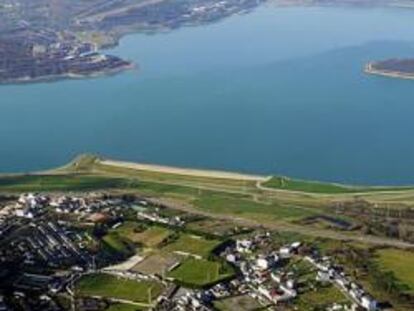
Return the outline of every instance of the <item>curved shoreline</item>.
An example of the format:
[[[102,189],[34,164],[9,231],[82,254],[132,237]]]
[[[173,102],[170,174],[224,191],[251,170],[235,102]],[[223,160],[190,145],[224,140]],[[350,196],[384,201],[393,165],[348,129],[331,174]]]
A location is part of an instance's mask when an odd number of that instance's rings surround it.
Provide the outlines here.
[[[75,74],[70,72],[54,75],[40,76],[32,78],[28,77],[23,77],[15,79],[4,81],[0,81],[0,87],[3,85],[26,85],[38,83],[48,83],[60,81],[65,80],[71,80],[92,79],[96,78],[113,76],[122,72],[136,69],[139,67],[132,62],[127,65],[112,69],[93,72],[86,74]]]

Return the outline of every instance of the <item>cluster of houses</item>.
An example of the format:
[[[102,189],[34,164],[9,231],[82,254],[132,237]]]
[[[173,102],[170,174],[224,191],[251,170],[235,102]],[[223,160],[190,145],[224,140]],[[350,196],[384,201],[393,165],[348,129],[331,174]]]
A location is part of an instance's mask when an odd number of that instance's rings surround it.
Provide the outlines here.
[[[50,211],[63,215],[74,215],[79,220],[92,223],[105,222],[112,220],[116,221],[125,211],[125,207],[130,207],[130,203],[126,202],[121,198],[108,198],[92,194],[82,197],[59,195],[50,196],[28,193],[30,194],[23,194],[14,202],[0,209],[0,236],[6,228],[2,230],[3,225],[9,219],[14,217],[31,220],[38,218],[47,212]]]
[[[343,268],[337,265],[333,265],[330,258],[328,257],[306,256],[305,259],[318,269],[316,279],[322,282],[330,282],[335,285],[356,304],[364,309],[369,311],[373,311],[378,309],[378,304],[376,300],[367,293],[365,291],[362,287],[357,284],[348,276],[343,272]]]
[[[227,250],[226,260],[239,268],[242,275],[243,281],[247,285],[251,296],[260,300],[275,304],[291,300],[297,296],[296,283],[293,276],[280,268],[280,263],[289,259],[294,254],[296,254],[302,243],[296,242],[276,250],[271,251],[264,254],[253,254],[258,241],[262,241],[269,237],[266,235],[258,235],[252,240],[245,239],[236,241],[236,244],[233,250]]]
[[[228,262],[236,266],[240,271],[242,276],[239,288],[239,292],[248,294],[259,301],[262,305],[269,304],[277,304],[283,302],[288,302],[294,299],[299,295],[297,286],[298,282],[296,273],[289,271],[289,265],[286,265],[290,258],[299,254],[299,250],[301,246],[301,242],[295,242],[284,246],[276,250],[271,249],[263,252],[259,245],[265,244],[269,238],[268,234],[261,234],[249,239],[243,239],[237,240],[233,247],[227,249],[223,254]],[[331,264],[331,258],[320,258],[315,255],[307,255],[302,258],[307,261],[315,268],[316,274],[316,280],[320,282],[329,282],[335,285],[352,303],[352,309],[358,308],[370,311],[378,310],[378,303],[358,285],[345,275],[342,268]],[[337,304],[334,308],[347,307]]]
[[[158,301],[157,310],[198,310],[203,311],[212,310],[212,304],[216,300],[242,295],[248,295],[264,306],[279,304],[293,301],[301,294],[302,288],[299,283],[299,277],[289,263],[301,259],[309,263],[318,282],[333,284],[344,294],[355,307],[369,311],[379,310],[377,302],[349,277],[344,272],[343,268],[334,264],[330,257],[321,257],[305,250],[301,242],[294,242],[275,248],[270,233],[259,233],[252,236],[238,239],[226,245],[220,255],[239,272],[237,277],[217,284],[207,289],[193,290],[175,287],[165,298]],[[98,196],[82,197],[56,196],[52,197],[30,194],[20,195],[17,201],[1,210],[4,219],[11,215],[16,219],[24,219],[29,234],[19,236],[10,244],[26,265],[36,265],[41,262],[50,267],[80,267],[78,273],[96,273],[95,258],[84,249],[88,238],[65,224],[36,217],[42,214],[46,207],[58,213],[71,213],[91,217],[100,214],[114,212],[126,204],[120,199],[104,199]],[[140,220],[172,226],[181,227],[186,223],[178,216],[166,216],[157,208],[148,208],[143,200],[139,206],[145,206],[137,211],[137,216]],[[121,278],[136,280],[152,280],[160,281],[167,285],[174,285],[166,279],[131,271],[115,269],[113,266],[99,271]],[[30,275],[18,281],[22,284],[28,284],[32,281],[41,284],[39,276]],[[41,279],[50,287],[48,291],[54,290],[59,291],[63,287],[51,286],[53,280]],[[333,305],[332,310],[337,310],[341,305]],[[121,222],[115,222],[113,228],[119,226]],[[0,236],[2,227],[0,221]],[[2,304],[0,299],[0,311]]]
[[[95,213],[106,212],[111,212],[114,206],[118,207],[122,205],[123,203],[122,199],[117,198],[115,199],[104,199],[98,196],[79,197],[69,196],[59,196],[51,198],[49,205],[54,209],[56,213],[61,213],[70,214],[70,213],[82,215],[91,215]]]
[[[49,198],[45,196],[40,195],[28,194],[22,194],[18,199],[15,205],[14,209],[16,217],[20,217],[32,219],[36,216],[43,212],[43,208],[49,203]]]
[[[213,302],[213,301],[233,296],[238,294],[236,284],[240,284],[234,279],[231,283],[219,283],[208,289],[202,290],[194,290],[176,286],[173,290],[169,291],[170,295],[164,294],[159,301],[156,310],[181,311],[205,311],[216,310],[211,307]]]
[[[53,197],[37,194],[28,193],[30,194],[22,194],[12,207],[15,216],[32,219],[40,215],[45,207],[52,207],[56,213],[72,213],[79,214],[84,213],[88,214],[100,209],[104,206],[108,206],[111,202],[110,202],[92,197],[85,198],[64,196],[53,196]]]
[[[72,230],[61,223],[45,222],[40,221],[31,223],[29,227],[23,232],[19,236],[13,237],[13,241],[11,242],[15,255],[22,259],[24,264],[29,266],[46,265],[52,267],[58,267],[76,264],[88,264],[90,257],[85,249],[85,245],[91,237]]]

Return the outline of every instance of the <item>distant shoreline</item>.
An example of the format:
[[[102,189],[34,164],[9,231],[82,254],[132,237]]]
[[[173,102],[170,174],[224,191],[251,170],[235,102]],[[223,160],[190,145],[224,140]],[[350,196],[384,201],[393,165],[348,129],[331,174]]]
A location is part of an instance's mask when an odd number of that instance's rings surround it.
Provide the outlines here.
[[[407,73],[399,71],[388,70],[382,69],[376,69],[375,66],[376,62],[369,62],[369,63],[365,65],[364,70],[365,73],[372,75],[382,76],[385,77],[397,79],[414,80],[414,72],[412,73]]]
[[[27,76],[19,78],[1,81],[0,82],[0,87],[3,85],[26,85],[40,83],[47,83],[60,81],[65,80],[72,80],[93,79],[95,78],[112,76],[120,73],[126,71],[137,69],[139,67],[132,62],[127,65],[121,66],[121,67],[93,72],[86,74],[75,74],[70,72],[54,75],[50,75],[34,77],[27,77]]]

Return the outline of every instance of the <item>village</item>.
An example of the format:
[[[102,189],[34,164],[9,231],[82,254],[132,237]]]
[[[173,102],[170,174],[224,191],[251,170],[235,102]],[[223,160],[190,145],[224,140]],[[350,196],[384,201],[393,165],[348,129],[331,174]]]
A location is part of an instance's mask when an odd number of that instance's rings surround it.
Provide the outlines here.
[[[13,292],[3,292],[1,300],[2,310],[15,310],[7,307],[8,303],[23,305],[41,306],[45,310],[65,310],[56,297],[66,297],[71,302],[70,309],[83,310],[104,310],[114,304],[128,304],[154,310],[222,310],[223,305],[243,303],[248,311],[257,308],[277,309],[281,306],[294,310],[301,310],[301,296],[326,288],[337,293],[338,301],[332,301],[324,306],[324,310],[379,310],[379,303],[357,281],[348,275],[345,268],[335,263],[334,259],[320,254],[301,240],[275,245],[271,232],[255,229],[223,239],[205,232],[196,232],[191,223],[199,225],[207,220],[198,219],[192,215],[178,214],[163,206],[153,206],[152,202],[143,198],[119,197],[107,197],[101,194],[90,194],[86,196],[23,194],[0,208],[0,262],[18,273],[11,278],[4,271],[0,279],[3,285],[12,283]],[[131,292],[117,292],[113,289],[126,285]],[[104,279],[107,283],[104,288],[99,288]],[[134,292],[135,285],[141,293]],[[107,245],[101,249],[100,244]]]

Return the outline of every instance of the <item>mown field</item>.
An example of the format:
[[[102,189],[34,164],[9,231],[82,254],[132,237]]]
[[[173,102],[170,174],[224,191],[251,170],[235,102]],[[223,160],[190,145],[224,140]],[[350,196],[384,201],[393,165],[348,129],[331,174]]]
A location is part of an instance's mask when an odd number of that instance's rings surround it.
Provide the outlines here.
[[[148,247],[156,247],[171,235],[171,231],[165,228],[159,227],[155,227],[155,226],[148,229],[141,233],[139,233],[134,236],[134,241],[140,242],[141,243]]]
[[[76,284],[76,290],[78,294],[85,296],[97,296],[111,298],[122,299],[145,304],[150,304],[149,298],[155,299],[162,293],[163,289],[162,284],[151,281],[136,281],[118,278],[114,276],[106,274],[90,274],[82,277]]]
[[[188,258],[181,263],[177,268],[168,273],[168,277],[171,277],[179,281],[189,285],[193,285],[197,287],[201,287],[208,284],[214,283],[220,280],[231,276],[234,274],[233,270],[229,267],[222,264],[218,262]]]
[[[169,236],[172,232],[164,227],[152,226],[143,230],[138,223],[132,222],[126,222],[116,229],[113,232],[133,242],[141,244],[148,247],[156,247]]]

